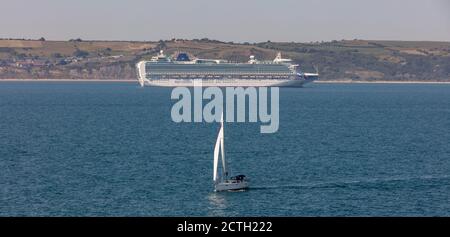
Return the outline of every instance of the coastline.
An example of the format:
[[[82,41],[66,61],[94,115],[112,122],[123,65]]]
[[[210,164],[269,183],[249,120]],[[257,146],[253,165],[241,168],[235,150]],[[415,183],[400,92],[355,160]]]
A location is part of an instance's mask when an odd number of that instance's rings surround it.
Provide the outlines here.
[[[0,79],[0,82],[131,82],[136,83],[137,81],[137,79]]]
[[[312,83],[325,84],[450,84],[450,81],[382,81],[384,80],[376,81],[366,81],[344,80],[331,80],[327,81],[321,80],[317,80]],[[138,81],[135,79],[0,79],[0,83],[3,82],[114,82],[131,83],[135,83]]]
[[[450,84],[450,81],[382,81],[384,80],[376,81],[364,81],[344,80],[335,80],[325,81],[317,80],[319,81],[314,81],[314,83],[325,84]]]

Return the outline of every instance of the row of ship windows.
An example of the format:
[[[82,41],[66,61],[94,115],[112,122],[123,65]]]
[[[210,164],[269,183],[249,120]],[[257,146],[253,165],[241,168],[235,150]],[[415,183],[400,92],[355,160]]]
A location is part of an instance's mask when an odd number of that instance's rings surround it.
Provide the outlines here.
[[[222,68],[218,69],[208,68],[201,69],[197,68],[158,68],[146,67],[146,70],[163,71],[200,71],[198,72],[207,71],[255,71],[290,71],[290,69],[285,67],[279,68]]]
[[[204,72],[213,73],[228,73],[232,72],[237,73],[247,73],[268,72],[274,72],[272,73],[280,72],[284,72],[288,73],[292,71],[291,70],[287,68],[283,67],[284,68],[271,68],[273,69],[265,68],[237,68],[239,69],[233,68],[229,68],[217,69],[207,68],[203,69],[195,68],[151,68],[147,67],[145,71],[164,72],[168,72],[166,73],[175,72],[193,72],[200,73]]]
[[[271,72],[253,72],[249,73],[241,72],[221,73],[213,72],[156,72],[152,71],[147,73],[149,75],[218,75],[222,76],[233,75],[291,75],[294,73],[290,72],[281,72],[277,73]]]
[[[238,77],[226,76],[211,76],[213,75],[205,76],[187,76],[189,77],[176,75],[166,76],[161,76],[147,75],[147,78],[156,79],[168,79],[177,78],[190,79],[203,78],[222,79],[231,78],[250,79],[285,79],[293,77],[291,76],[242,76]]]
[[[235,69],[251,69],[255,70],[262,69],[272,69],[270,70],[279,69],[285,69],[289,68],[285,65],[281,64],[250,64],[232,65],[234,64],[228,65],[205,65],[179,64],[175,65],[171,64],[164,64],[148,65],[147,63],[146,67],[148,68],[169,69],[185,69],[208,70]]]
[[[216,75],[223,75],[230,74],[234,75],[239,74],[247,75],[258,74],[265,74],[263,75],[270,74],[275,74],[273,75],[280,74],[294,74],[294,72],[288,71],[281,71],[277,72],[271,71],[261,71],[243,72],[239,71],[221,72],[216,72],[206,71],[202,72],[194,71],[169,71],[171,72],[163,71],[154,71],[150,70],[149,72],[148,70],[145,72],[153,74],[159,74],[163,75],[163,74],[167,75],[172,74],[185,74],[189,75],[194,74],[203,75],[207,74]]]

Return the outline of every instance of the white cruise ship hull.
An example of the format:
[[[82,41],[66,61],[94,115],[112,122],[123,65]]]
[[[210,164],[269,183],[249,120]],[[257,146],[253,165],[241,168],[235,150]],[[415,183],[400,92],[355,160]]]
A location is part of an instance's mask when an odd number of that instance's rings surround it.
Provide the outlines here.
[[[306,83],[310,82],[312,80],[258,80],[250,79],[252,80],[238,79],[230,79],[208,80],[182,79],[169,79],[165,80],[142,80],[141,85],[145,86],[168,87],[196,87],[200,86],[207,87],[302,87]]]

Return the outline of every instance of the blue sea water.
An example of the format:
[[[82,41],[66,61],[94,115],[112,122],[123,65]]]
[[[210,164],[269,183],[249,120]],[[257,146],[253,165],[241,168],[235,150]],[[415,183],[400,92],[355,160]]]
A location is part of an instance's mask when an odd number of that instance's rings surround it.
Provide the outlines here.
[[[212,179],[212,154],[219,124],[171,122],[170,111],[173,103],[170,99],[171,88],[141,88],[135,83],[65,83],[47,82],[35,83],[1,82],[0,87],[0,216],[450,216],[450,85],[402,84],[311,84],[303,88],[280,88],[280,128],[276,134],[259,134],[260,124],[226,124],[225,145],[231,172],[245,174],[251,178],[251,189],[244,192],[213,192]]]

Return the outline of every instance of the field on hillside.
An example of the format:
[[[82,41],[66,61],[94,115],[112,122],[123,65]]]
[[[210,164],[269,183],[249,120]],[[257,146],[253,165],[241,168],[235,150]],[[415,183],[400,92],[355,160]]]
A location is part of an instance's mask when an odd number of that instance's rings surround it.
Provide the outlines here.
[[[340,41],[301,43],[289,42],[233,43],[206,39],[196,40],[173,40],[153,42],[115,41],[84,41],[80,39],[66,41],[22,40],[0,40],[0,79],[39,79],[43,78],[54,79],[127,79],[134,80],[136,76],[134,65],[139,60],[148,59],[162,49],[169,55],[174,56],[180,52],[187,52],[191,57],[204,58],[217,58],[237,62],[246,62],[251,54],[262,60],[272,60],[278,51],[285,57],[292,58],[305,71],[314,71],[318,67],[322,80],[337,80],[341,79],[360,80],[419,80],[450,81],[450,42],[379,41],[357,40],[344,40]]]

